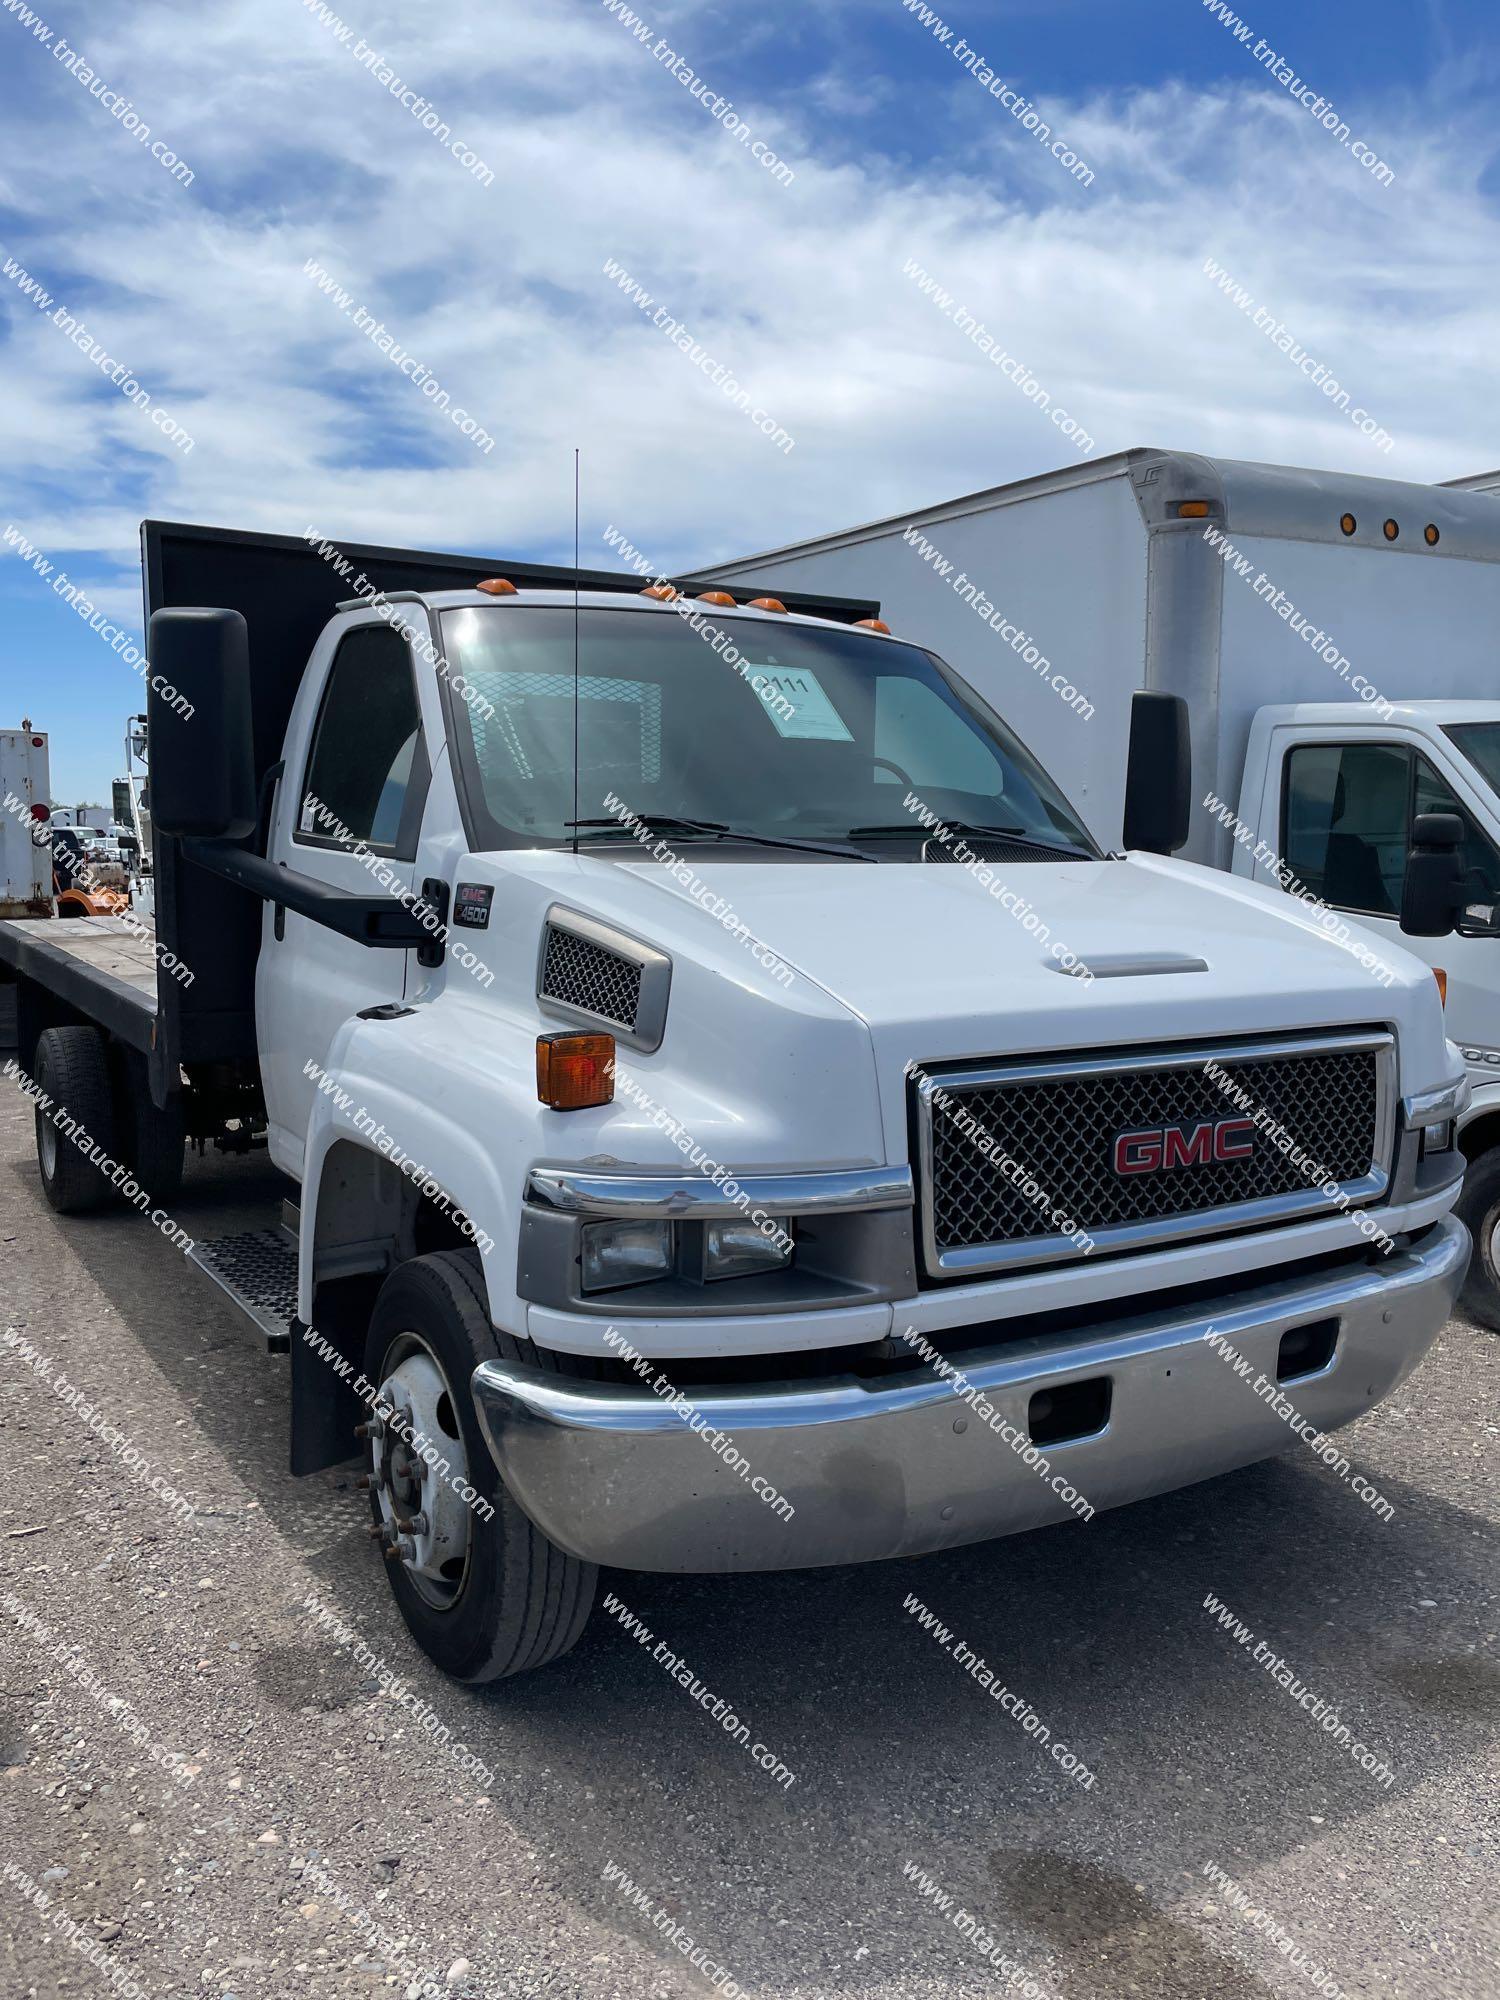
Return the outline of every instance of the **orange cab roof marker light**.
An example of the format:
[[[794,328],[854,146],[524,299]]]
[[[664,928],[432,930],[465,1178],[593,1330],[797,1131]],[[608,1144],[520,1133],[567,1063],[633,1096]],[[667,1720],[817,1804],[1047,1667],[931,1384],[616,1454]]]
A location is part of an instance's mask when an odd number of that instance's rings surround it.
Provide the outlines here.
[[[650,598],[665,602],[671,602],[681,595],[677,589],[669,584],[662,582],[643,587],[640,593]]]
[[[717,590],[709,590],[698,594],[698,601],[720,606],[735,607],[737,602],[729,593]]]
[[[519,594],[515,585],[506,578],[491,578],[477,582],[474,588],[492,595],[499,596]]]
[[[748,608],[754,608],[770,613],[777,613],[786,615],[787,607],[780,600],[773,597],[766,596],[750,600]]]
[[[878,618],[867,618],[856,621],[854,629],[864,629],[888,636],[891,636],[891,628],[882,620]]]

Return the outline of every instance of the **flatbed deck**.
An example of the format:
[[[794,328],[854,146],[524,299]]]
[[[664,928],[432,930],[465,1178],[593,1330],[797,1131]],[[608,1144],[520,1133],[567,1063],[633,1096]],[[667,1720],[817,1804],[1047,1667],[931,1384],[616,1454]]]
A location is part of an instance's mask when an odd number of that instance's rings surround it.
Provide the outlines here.
[[[158,1010],[157,964],[153,934],[113,916],[66,919],[0,920],[0,965],[34,982],[133,1047],[149,1051]]]

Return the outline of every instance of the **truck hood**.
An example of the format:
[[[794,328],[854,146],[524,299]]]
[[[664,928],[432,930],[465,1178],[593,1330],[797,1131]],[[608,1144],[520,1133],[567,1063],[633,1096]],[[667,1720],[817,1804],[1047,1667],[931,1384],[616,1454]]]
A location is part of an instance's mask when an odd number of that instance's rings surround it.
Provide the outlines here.
[[[868,1024],[878,1043],[897,1041],[902,1058],[1035,1051],[1320,1026],[1399,1022],[1442,1052],[1441,1016],[1430,968],[1372,933],[1352,933],[1382,965],[1372,971],[1293,898],[1196,867],[1139,855],[1116,861],[1014,864],[992,870],[990,887],[958,865],[740,865],[712,869],[712,886],[756,937]],[[683,907],[682,921],[724,932],[665,868],[627,863],[627,871]]]

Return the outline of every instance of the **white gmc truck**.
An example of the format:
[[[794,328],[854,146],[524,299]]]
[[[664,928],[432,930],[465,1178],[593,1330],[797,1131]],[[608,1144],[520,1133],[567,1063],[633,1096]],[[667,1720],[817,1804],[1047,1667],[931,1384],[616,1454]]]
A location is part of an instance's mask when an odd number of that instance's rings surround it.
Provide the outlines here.
[[[286,1225],[194,1251],[290,1358],[294,1472],[365,1456],[372,1534],[414,1637],[447,1672],[471,1682],[542,1665],[576,1641],[604,1566],[728,1573],[888,1559],[977,1541],[1167,1491],[1284,1450],[1287,1424],[1220,1351],[1225,1342],[1325,1432],[1368,1411],[1412,1370],[1452,1308],[1469,1261],[1454,1130],[1469,1091],[1429,967],[1395,948],[1387,985],[1283,894],[1176,861],[1191,805],[1184,705],[1146,693],[1130,724],[1121,847],[1109,852],[1003,719],[911,634],[889,636],[872,601],[711,594],[450,557],[146,524],[158,944],[193,974],[169,979],[86,926],[0,925],[0,965],[18,985],[19,1071],[36,1104],[42,1184],[65,1214],[107,1199],[116,1158],[168,1213],[188,1138],[268,1148],[289,1184]],[[1408,881],[1409,922],[1435,923],[1455,892],[1442,828],[1426,827]]]

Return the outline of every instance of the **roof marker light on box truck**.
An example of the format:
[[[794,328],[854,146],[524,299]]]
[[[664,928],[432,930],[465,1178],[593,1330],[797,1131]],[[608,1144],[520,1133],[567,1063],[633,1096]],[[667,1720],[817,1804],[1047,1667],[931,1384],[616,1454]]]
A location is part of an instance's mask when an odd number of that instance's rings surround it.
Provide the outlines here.
[[[1399,535],[1399,524],[1393,519],[1387,519],[1383,524],[1383,534],[1388,541],[1395,541]]]
[[[768,596],[754,599],[749,601],[749,608],[755,608],[766,612],[786,614],[786,606],[778,599]]]
[[[479,581],[474,588],[496,596],[519,594],[516,586],[506,578],[492,578]]]
[[[1351,513],[1345,512],[1340,519],[1341,532],[1346,536],[1351,536],[1356,532],[1357,524],[1356,517]]]
[[[1440,541],[1440,532],[1435,524],[1429,523],[1424,529],[1424,538],[1429,546],[1434,546]]]

